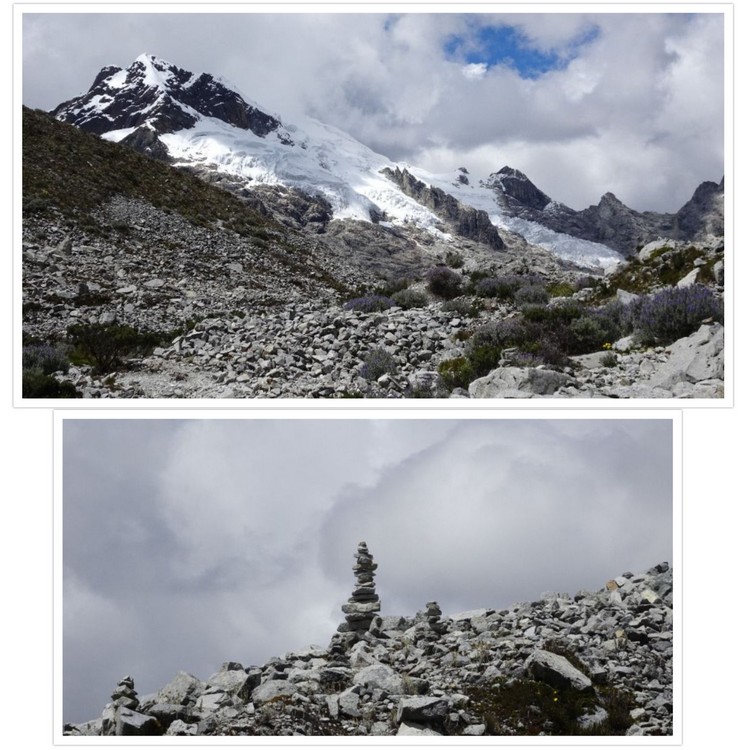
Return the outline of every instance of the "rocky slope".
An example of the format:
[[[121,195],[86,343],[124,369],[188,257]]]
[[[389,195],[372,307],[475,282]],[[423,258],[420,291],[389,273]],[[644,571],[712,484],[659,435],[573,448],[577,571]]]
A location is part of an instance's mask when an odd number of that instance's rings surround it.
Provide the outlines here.
[[[545,593],[537,601],[444,616],[437,602],[430,602],[414,616],[382,616],[373,581],[375,565],[364,541],[355,553],[357,582],[350,600],[341,608],[347,616],[327,647],[315,646],[274,659],[258,667],[228,661],[206,681],[182,671],[156,694],[138,697],[132,676],[123,677],[99,719],[63,728],[66,735],[161,735],[176,736],[243,735],[284,736],[305,735],[386,736],[587,735],[670,736],[673,732],[673,646],[672,571],[666,562],[637,575],[626,571],[595,592]]]

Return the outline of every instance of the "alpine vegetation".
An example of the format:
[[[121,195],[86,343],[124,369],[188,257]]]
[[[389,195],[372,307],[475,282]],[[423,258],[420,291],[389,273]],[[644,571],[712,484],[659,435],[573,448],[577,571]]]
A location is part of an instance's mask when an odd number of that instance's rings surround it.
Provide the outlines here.
[[[62,358],[56,370],[24,367],[24,397],[149,398],[411,398],[721,398],[723,394],[724,266],[723,181],[702,183],[677,213],[636,212],[608,192],[597,205],[578,212],[549,197],[516,168],[489,163],[483,176],[458,165],[450,174],[430,174],[414,165],[393,162],[337,128],[303,116],[292,122],[250,103],[232,86],[208,73],[194,73],[145,53],[126,67],[102,68],[88,92],[60,104],[50,113],[23,109],[23,346],[53,348]],[[502,331],[501,341],[487,343],[487,331]]]
[[[517,604],[502,610],[487,608],[445,616],[434,600],[413,616],[380,615],[381,602],[374,585],[375,563],[366,543],[360,541],[354,556],[355,588],[342,609],[345,618],[327,647],[313,646],[251,667],[229,660],[205,681],[183,671],[155,694],[138,696],[132,675],[121,678],[99,718],[81,724],[65,725],[63,733],[70,736],[205,736],[228,735],[292,736],[340,735],[345,736],[670,736],[674,733],[672,569],[664,562],[643,573],[624,572],[595,592],[543,593],[537,601]]]

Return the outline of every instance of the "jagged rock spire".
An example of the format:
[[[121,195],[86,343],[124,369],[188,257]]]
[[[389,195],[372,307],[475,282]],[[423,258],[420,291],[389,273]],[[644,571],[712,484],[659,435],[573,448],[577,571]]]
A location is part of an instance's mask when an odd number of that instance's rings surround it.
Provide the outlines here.
[[[356,580],[356,585],[348,602],[341,607],[347,621],[338,629],[343,632],[350,631],[366,631],[376,614],[380,609],[380,600],[375,591],[374,577],[375,571],[378,567],[368,549],[366,542],[362,541],[358,545],[357,551],[354,556],[357,561],[353,567]]]

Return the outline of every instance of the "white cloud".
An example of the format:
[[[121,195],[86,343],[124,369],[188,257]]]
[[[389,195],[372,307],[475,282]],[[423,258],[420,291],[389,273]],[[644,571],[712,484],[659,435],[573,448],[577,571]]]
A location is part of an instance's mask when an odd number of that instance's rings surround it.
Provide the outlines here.
[[[455,13],[397,14],[292,13],[288,14],[29,14],[24,21],[24,99],[33,106],[51,107],[87,88],[101,66],[115,62],[127,66],[140,52],[149,51],[194,71],[206,70],[233,80],[251,99],[291,121],[303,111],[336,125],[393,159],[411,162],[431,171],[444,171],[472,162],[479,178],[506,164],[527,171],[523,163],[534,166],[528,177],[552,197],[579,209],[598,201],[609,190],[634,209],[677,210],[702,180],[719,180],[723,173],[723,17],[719,14],[533,14],[474,16]],[[450,37],[470,38],[471,29],[484,22],[515,24],[536,49],[570,61],[563,69],[550,71],[534,80],[522,79],[510,68],[446,59],[443,46]]]
[[[462,72],[465,77],[470,80],[480,80],[486,75],[488,68],[487,64],[483,63],[470,63],[462,67]]]

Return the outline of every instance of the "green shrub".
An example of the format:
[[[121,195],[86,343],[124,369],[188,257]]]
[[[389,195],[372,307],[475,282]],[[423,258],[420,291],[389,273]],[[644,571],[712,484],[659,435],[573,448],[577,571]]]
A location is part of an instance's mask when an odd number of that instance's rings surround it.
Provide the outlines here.
[[[81,394],[76,389],[72,382],[66,381],[60,382],[50,375],[42,373],[39,369],[24,369],[22,373],[22,398],[80,398]]]
[[[66,373],[69,368],[69,363],[65,352],[59,347],[55,347],[48,344],[31,344],[23,347],[22,352],[22,370],[36,370],[45,375],[50,375],[55,372],[59,371]]]
[[[425,293],[415,289],[406,289],[395,292],[392,296],[394,302],[403,309],[408,309],[425,307],[428,303],[428,298]]]
[[[474,371],[472,366],[468,360],[463,357],[459,357],[441,362],[438,366],[438,372],[445,387],[450,391],[456,388],[460,388],[467,389],[474,378]]]
[[[460,275],[446,267],[435,267],[427,272],[426,277],[428,288],[432,293],[439,297],[446,299],[452,299],[458,296],[461,292],[462,280]]]
[[[559,282],[551,284],[547,287],[547,291],[551,297],[569,297],[573,295],[575,291],[572,285],[566,282]]]
[[[528,285],[520,287],[515,293],[514,298],[516,305],[520,306],[532,304],[541,304],[546,305],[549,300],[549,295],[543,286],[535,285]]]
[[[525,283],[525,277],[516,275],[497,277],[490,277],[486,276],[480,277],[472,275],[472,279],[474,292],[479,296],[489,298],[497,298],[503,300],[509,301],[513,299],[515,294]]]
[[[71,354],[71,359],[79,363],[92,364],[96,373],[103,373],[118,369],[122,365],[124,357],[148,354],[155,346],[164,343],[161,335],[153,332],[142,332],[128,325],[118,324],[98,324],[76,324],[68,328],[68,335],[75,348]]]
[[[570,329],[575,345],[575,349],[574,353],[585,353],[600,350],[604,343],[611,340],[611,337],[600,319],[589,316],[582,316],[571,322]]]
[[[456,269],[461,268],[464,264],[464,260],[463,256],[459,253],[455,251],[450,251],[446,254],[445,259],[446,265],[451,268]]]
[[[477,317],[479,313],[479,307],[473,302],[472,302],[462,297],[446,301],[441,306],[441,310],[444,312],[450,312],[467,317]]]
[[[615,367],[618,362],[618,357],[613,351],[609,351],[602,357],[601,362],[602,366],[609,368]]]

